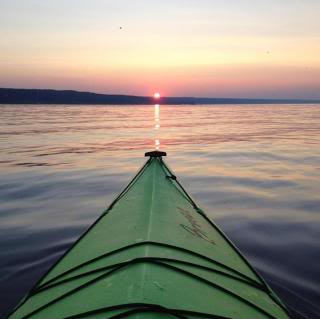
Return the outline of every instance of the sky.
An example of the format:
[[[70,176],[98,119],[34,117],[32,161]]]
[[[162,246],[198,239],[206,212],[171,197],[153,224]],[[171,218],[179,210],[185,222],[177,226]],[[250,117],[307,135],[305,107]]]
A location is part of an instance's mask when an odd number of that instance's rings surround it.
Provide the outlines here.
[[[157,91],[166,96],[298,98],[320,98],[320,0],[312,0],[127,0],[0,0],[0,87],[71,89],[107,93],[150,95]]]

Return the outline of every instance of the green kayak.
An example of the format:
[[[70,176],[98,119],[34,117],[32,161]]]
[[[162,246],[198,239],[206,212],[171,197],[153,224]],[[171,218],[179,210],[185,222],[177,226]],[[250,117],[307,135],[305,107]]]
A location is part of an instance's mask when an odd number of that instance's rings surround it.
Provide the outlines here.
[[[43,319],[78,318],[96,319],[115,318],[143,319],[148,318],[227,318],[242,319],[289,318],[288,311],[275,294],[221,231],[203,212],[193,201],[163,161],[164,152],[154,151],[145,154],[150,158],[129,184],[111,205],[46,274],[20,303],[9,316],[10,319],[26,318]]]

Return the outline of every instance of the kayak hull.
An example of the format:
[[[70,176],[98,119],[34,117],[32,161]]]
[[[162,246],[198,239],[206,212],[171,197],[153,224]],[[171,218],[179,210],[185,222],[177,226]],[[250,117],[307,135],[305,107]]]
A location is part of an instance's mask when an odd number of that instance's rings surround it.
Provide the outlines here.
[[[10,319],[27,318],[209,318],[263,319],[268,318],[289,318],[286,308],[274,293],[222,232],[203,212],[193,201],[164,162],[161,157],[151,156],[144,166],[111,205],[36,285],[9,317]]]

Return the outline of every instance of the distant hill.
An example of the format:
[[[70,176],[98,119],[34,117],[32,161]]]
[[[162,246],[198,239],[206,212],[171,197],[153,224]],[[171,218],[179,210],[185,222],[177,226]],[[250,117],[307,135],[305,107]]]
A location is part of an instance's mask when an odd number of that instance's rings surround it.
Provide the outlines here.
[[[141,96],[105,94],[100,94],[88,92],[84,92],[69,90],[34,89],[26,89],[0,88],[0,104],[106,104],[129,105],[148,105],[157,103],[164,104],[265,104],[306,103],[320,103],[320,99],[316,100],[302,99],[256,99],[234,98],[208,98],[186,97],[161,97],[158,102],[152,97]]]

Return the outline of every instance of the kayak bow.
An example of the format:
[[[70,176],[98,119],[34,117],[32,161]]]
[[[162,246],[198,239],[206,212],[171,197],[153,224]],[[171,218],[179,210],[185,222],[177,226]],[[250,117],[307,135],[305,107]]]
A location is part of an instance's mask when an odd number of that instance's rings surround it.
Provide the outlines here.
[[[193,201],[163,161],[164,152],[154,151],[145,154],[150,157],[143,167],[124,190],[111,205],[47,273],[16,308],[8,318],[13,319],[30,318],[34,319],[83,318],[89,319],[98,318],[187,318],[282,319],[289,319],[288,311],[275,294],[221,231],[203,212]]]

